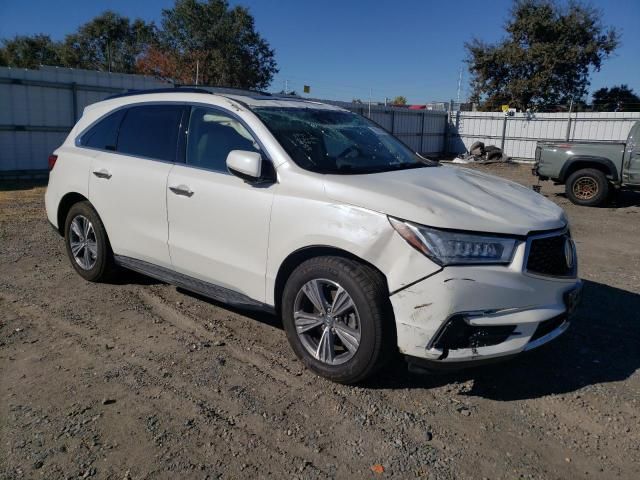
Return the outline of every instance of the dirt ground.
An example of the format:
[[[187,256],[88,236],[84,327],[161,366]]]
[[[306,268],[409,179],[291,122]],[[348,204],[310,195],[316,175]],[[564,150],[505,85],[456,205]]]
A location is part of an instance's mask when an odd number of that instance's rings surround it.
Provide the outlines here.
[[[51,230],[44,215],[43,188],[15,185],[0,187],[0,479],[108,478],[112,479],[177,478],[508,478],[640,478],[640,194],[622,194],[611,208],[582,208],[571,205],[558,188],[545,182],[542,192],[568,211],[580,256],[581,275],[585,280],[584,301],[570,330],[553,344],[508,363],[443,376],[410,374],[399,360],[366,386],[350,387],[333,384],[305,371],[291,352],[278,318],[238,311],[135,274],[125,274],[117,284],[89,284],[74,273],[65,255],[62,240]],[[498,165],[477,167],[528,185],[534,180],[526,166]]]

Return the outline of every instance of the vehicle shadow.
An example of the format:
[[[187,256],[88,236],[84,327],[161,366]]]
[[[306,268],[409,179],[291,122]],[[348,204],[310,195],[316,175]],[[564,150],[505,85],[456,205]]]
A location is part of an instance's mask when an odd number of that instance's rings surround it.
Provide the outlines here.
[[[272,313],[266,311],[235,307],[187,290],[177,287],[177,291],[185,295],[209,304],[238,314],[247,317],[271,327],[283,330],[283,326],[280,317]]]
[[[473,388],[461,394],[503,401],[539,398],[547,395],[573,392],[587,386],[625,380],[640,368],[640,295],[593,281],[584,281],[583,299],[567,332],[558,339],[543,347],[505,362],[443,374],[419,374],[408,372],[407,365],[399,356],[373,378],[360,386],[375,389],[426,389],[473,380]],[[273,328],[283,329],[281,318],[268,312],[237,308],[178,287],[180,293],[209,304],[252,319]],[[134,272],[127,272],[122,278],[122,283],[147,285],[164,283]]]
[[[502,401],[539,398],[551,394],[569,393],[591,385],[625,380],[640,368],[640,295],[591,281],[585,281],[583,299],[570,328],[563,336],[548,345],[506,362],[467,370],[456,373],[419,375],[410,373],[398,362],[386,369],[367,386],[373,388],[431,388],[473,379],[473,387],[463,394]]]
[[[163,284],[164,282],[143,274],[124,268],[120,268],[114,276],[108,280],[108,283],[112,285],[140,285],[142,286]]]
[[[0,178],[0,191],[9,191],[30,190],[35,188],[47,186],[47,178],[41,179],[17,180],[11,180]]]

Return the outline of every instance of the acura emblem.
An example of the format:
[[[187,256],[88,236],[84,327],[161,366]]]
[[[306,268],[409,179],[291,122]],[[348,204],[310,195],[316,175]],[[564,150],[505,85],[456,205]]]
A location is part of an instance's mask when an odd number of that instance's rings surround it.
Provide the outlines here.
[[[574,265],[574,243],[570,237],[566,237],[564,244],[564,253],[567,267],[572,269]]]

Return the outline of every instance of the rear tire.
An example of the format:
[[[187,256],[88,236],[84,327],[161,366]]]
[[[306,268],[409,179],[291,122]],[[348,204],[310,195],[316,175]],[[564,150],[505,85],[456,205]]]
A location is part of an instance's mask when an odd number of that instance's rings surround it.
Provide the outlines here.
[[[72,265],[78,274],[86,280],[92,282],[102,282],[109,279],[115,271],[115,266],[113,255],[105,229],[98,214],[89,201],[83,201],[75,204],[71,207],[67,215],[64,228],[64,234],[66,250]]]
[[[319,375],[336,382],[347,384],[357,383],[372,375],[384,364],[395,345],[395,330],[393,326],[393,316],[386,284],[378,272],[359,262],[339,257],[326,256],[314,258],[304,262],[293,271],[284,288],[281,308],[283,322],[288,339],[294,351],[306,367]]]
[[[578,170],[570,175],[566,182],[565,188],[566,194],[572,203],[583,206],[598,206],[604,204],[608,198],[609,190],[609,183],[604,173],[599,170],[587,168]]]

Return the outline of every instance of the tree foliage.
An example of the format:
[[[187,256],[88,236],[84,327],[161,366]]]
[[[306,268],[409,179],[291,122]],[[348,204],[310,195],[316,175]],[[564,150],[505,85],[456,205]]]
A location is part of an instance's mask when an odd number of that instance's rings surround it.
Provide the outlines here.
[[[62,61],[65,66],[94,70],[109,71],[124,73],[134,73],[136,69],[136,60],[143,53],[155,37],[155,28],[153,24],[148,24],[138,18],[132,22],[128,18],[111,11],[107,11],[80,27],[77,32],[66,36],[62,50]]]
[[[565,6],[560,6],[552,0],[515,0],[508,20],[505,26],[506,37],[498,43],[489,44],[477,39],[465,44],[468,53],[467,62],[471,76],[472,101],[480,101],[486,109],[494,109],[504,103],[523,110],[530,108],[538,109],[584,97],[587,91],[591,71],[600,69],[602,63],[619,45],[619,33],[613,28],[603,26],[600,19],[602,13],[587,5],[572,0]]]
[[[394,105],[406,105],[407,103],[407,98],[404,96],[396,96],[392,101],[391,103]]]
[[[186,84],[196,83],[196,71],[199,71],[198,83],[246,88],[267,88],[277,70],[273,50],[255,29],[254,20],[247,8],[239,6],[231,8],[226,0],[176,0],[174,7],[162,11],[162,29],[157,29],[155,25],[139,19],[133,20],[108,10],[80,27],[77,31],[66,36],[64,42],[55,42],[47,35],[21,36],[1,41],[0,65],[35,69],[40,65],[59,66],[125,73],[144,73]]]
[[[160,52],[170,59],[162,64],[156,64],[148,58],[147,54],[143,55],[138,64],[143,73],[149,73],[165,78],[172,78],[181,83],[194,83],[197,69],[199,73],[199,83],[211,85],[220,85],[244,88],[267,88],[277,70],[274,52],[255,29],[254,20],[247,8],[241,6],[229,7],[227,0],[177,0],[173,8],[163,10],[162,27],[159,33],[157,43],[151,53]]]
[[[48,35],[40,34],[32,36],[17,36],[12,39],[7,39],[2,41],[3,46],[0,50],[0,65],[19,68],[36,68],[41,65],[60,65],[61,44],[54,42]]]
[[[623,84],[618,86],[614,86],[610,88],[601,88],[595,91],[592,96],[592,106],[594,111],[640,111],[640,97],[633,92],[627,85]]]

